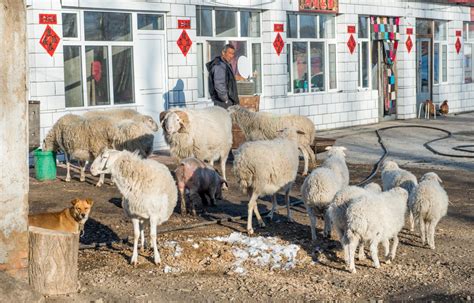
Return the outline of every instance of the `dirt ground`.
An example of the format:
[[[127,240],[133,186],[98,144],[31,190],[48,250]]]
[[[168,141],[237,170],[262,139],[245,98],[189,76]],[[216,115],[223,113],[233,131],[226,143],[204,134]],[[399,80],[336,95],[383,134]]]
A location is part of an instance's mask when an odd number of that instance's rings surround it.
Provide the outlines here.
[[[232,243],[212,240],[217,236],[225,236],[235,232],[245,232],[245,221],[238,221],[173,232],[159,233],[162,229],[229,216],[246,215],[248,198],[240,193],[228,164],[230,190],[224,193],[225,201],[220,201],[216,207],[206,207],[196,219],[190,216],[183,217],[176,212],[167,223],[159,228],[158,240],[162,261],[158,267],[152,263],[152,253],[148,248],[139,255],[139,265],[134,267],[129,264],[132,250],[133,229],[131,223],[123,214],[120,203],[120,194],[115,187],[107,184],[100,189],[92,185],[97,181],[89,176],[85,183],[78,182],[77,171],[70,183],[63,182],[64,170],[59,168],[57,181],[37,182],[32,169],[30,181],[30,213],[60,210],[69,206],[69,201],[76,197],[91,197],[95,202],[90,218],[85,227],[85,233],[80,243],[87,246],[79,251],[79,276],[81,287],[77,294],[46,298],[50,302],[111,301],[115,302],[216,301],[360,300],[365,299],[463,301],[472,300],[474,292],[474,172],[462,171],[436,171],[442,179],[451,201],[447,216],[439,223],[436,234],[436,251],[422,246],[418,235],[405,229],[400,234],[400,243],[396,259],[391,265],[382,263],[381,269],[373,269],[371,259],[356,262],[357,273],[351,274],[344,269],[341,247],[335,236],[330,241],[321,237],[322,220],[318,220],[318,240],[315,244],[310,241],[309,220],[302,205],[293,206],[293,223],[286,221],[286,209],[280,209],[272,223],[268,219],[266,228],[256,228],[256,236],[277,237],[282,244],[295,244],[299,246],[296,266],[288,270],[273,268],[269,265],[259,266],[250,261],[244,262],[245,274],[236,274]],[[368,176],[372,167],[367,165],[350,165],[351,183],[354,184]],[[297,202],[301,197],[299,191],[303,178],[299,175],[292,192],[292,201]],[[171,159],[165,155],[155,155],[156,159],[174,169]],[[259,200],[259,210],[263,212],[270,210],[269,199]],[[420,178],[427,171],[423,169],[409,169]],[[278,200],[283,206],[283,195]]]

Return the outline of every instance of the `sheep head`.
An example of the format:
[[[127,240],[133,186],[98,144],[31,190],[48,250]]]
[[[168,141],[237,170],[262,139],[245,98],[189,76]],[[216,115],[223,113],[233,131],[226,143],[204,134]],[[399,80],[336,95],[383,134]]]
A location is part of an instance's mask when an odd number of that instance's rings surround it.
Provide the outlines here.
[[[179,132],[184,132],[185,129],[188,128],[190,123],[188,115],[187,112],[175,110],[177,111],[172,111],[167,113],[164,118],[162,122],[161,122],[165,132],[169,134],[171,134]]]
[[[277,131],[278,133],[278,137],[288,139],[297,142],[298,138],[298,135],[302,135],[306,133],[295,128],[293,127],[288,127]]]
[[[398,170],[399,168],[398,164],[396,162],[392,161],[387,161],[383,163],[382,167],[382,171],[394,170]]]
[[[364,186],[364,190],[365,189],[373,193],[381,193],[382,191],[382,189],[380,185],[374,182],[372,182]]]
[[[110,173],[110,168],[112,165],[118,158],[122,152],[116,150],[110,149],[105,149],[102,153],[98,155],[96,159],[93,162],[90,168],[91,173],[93,176],[97,176],[99,174],[103,174]]]
[[[328,151],[328,156],[339,155],[343,156],[344,157],[346,156],[345,151],[348,149],[343,146],[328,146],[327,148],[326,146],[326,151]]]
[[[147,115],[141,115],[139,117],[141,121],[139,121],[143,123],[154,132],[158,131],[159,130],[159,126],[156,122],[151,116]],[[160,121],[161,119],[161,113],[160,115]]]
[[[421,179],[420,182],[427,181],[435,181],[441,183],[442,183],[442,181],[438,175],[436,173],[432,172],[427,172],[429,173],[424,174]]]

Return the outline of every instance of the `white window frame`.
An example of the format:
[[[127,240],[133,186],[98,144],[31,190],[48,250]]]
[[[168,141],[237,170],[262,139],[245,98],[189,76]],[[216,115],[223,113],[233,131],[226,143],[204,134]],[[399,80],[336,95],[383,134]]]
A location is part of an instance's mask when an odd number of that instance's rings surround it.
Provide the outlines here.
[[[135,69],[135,53],[134,42],[138,34],[146,31],[138,30],[137,21],[137,14],[147,14],[147,12],[128,12],[113,10],[105,10],[86,9],[82,10],[62,10],[61,13],[77,13],[78,31],[78,38],[63,38],[63,46],[79,46],[81,54],[82,83],[83,105],[76,107],[67,107],[65,108],[74,109],[93,108],[95,109],[113,107],[128,107],[137,105],[137,85],[134,71]],[[132,41],[85,41],[84,16],[85,11],[86,12],[119,13],[126,13],[131,15],[131,29]],[[89,97],[87,91],[86,59],[85,50],[86,46],[107,46],[108,68],[108,74],[109,98],[110,104],[104,105],[89,105]],[[132,47],[132,66],[133,88],[133,102],[124,104],[115,104],[113,88],[113,80],[112,47],[116,46],[123,46]],[[154,30],[149,32],[157,33],[166,32],[166,14],[157,13],[155,14],[163,15],[165,19],[163,30]]]
[[[432,70],[433,78],[433,85],[436,86],[448,84],[448,74],[449,68],[446,69],[446,81],[443,81],[443,71],[444,67],[443,60],[443,46],[446,47],[446,52],[449,52],[447,39],[448,33],[448,25],[446,21],[438,20],[434,20],[432,24],[433,30],[433,48],[432,52],[433,62],[433,72]],[[435,22],[441,22],[445,24],[446,37],[444,39],[436,39],[435,26]],[[439,50],[438,59],[438,83],[435,83],[435,70],[434,65],[435,55],[434,57],[436,45],[438,45]],[[448,62],[449,60],[447,53],[446,67],[448,67]]]
[[[357,86],[358,90],[372,90],[372,54],[371,50],[372,50],[371,28],[370,17],[362,15],[358,15],[356,30],[357,30],[357,47],[358,65],[357,76],[358,74],[357,82]],[[362,62],[362,53],[361,49],[362,49],[363,42],[367,42],[368,47],[368,51],[367,56],[368,56],[367,63],[367,76],[368,78],[366,87],[362,86],[363,81],[362,79],[363,75]],[[367,38],[359,37],[359,18],[365,18],[367,25]]]
[[[303,95],[324,94],[330,92],[337,92],[339,79],[338,74],[338,67],[337,52],[338,48],[337,43],[337,18],[334,17],[334,38],[319,38],[320,34],[319,23],[320,15],[315,15],[317,27],[316,34],[317,38],[300,38],[300,15],[308,15],[301,13],[292,13],[292,14],[296,15],[297,38],[293,38],[287,37],[287,41],[286,44],[289,45],[290,52],[289,57],[291,61],[286,63],[290,66],[290,82],[290,89],[287,88],[287,94],[298,96]],[[293,68],[293,42],[306,42],[308,51],[307,57],[308,67],[308,75],[311,75],[311,63],[310,42],[324,42],[324,77],[325,83],[324,90],[322,91],[295,93],[293,86],[294,79]],[[336,87],[331,89],[330,90],[329,61],[329,54],[328,52],[330,44],[334,44],[336,53]]]
[[[473,64],[474,62],[473,58],[474,50],[474,37],[470,37],[469,32],[469,24],[472,23],[474,24],[474,21],[466,21],[468,22],[463,22],[463,36],[464,34],[462,46],[463,52],[463,60],[462,58],[463,64],[462,62],[463,68],[463,84],[473,84],[474,82],[474,76],[473,78],[474,68]],[[468,44],[471,46],[471,82],[466,82],[465,73],[465,66],[464,62],[465,58],[465,45]]]
[[[253,58],[252,49],[252,44],[260,44],[261,46],[260,60],[261,64],[261,92],[259,93],[262,97],[264,94],[263,56],[262,27],[262,19],[263,14],[260,10],[241,9],[222,7],[217,7],[201,6],[201,8],[212,10],[212,36],[196,36],[196,43],[202,44],[203,54],[203,72],[204,77],[203,81],[204,87],[204,97],[198,97],[198,101],[210,100],[208,82],[209,74],[205,64],[214,58],[210,58],[210,46],[208,42],[219,41],[225,41],[225,45],[231,41],[242,41],[247,42],[247,57],[252,67]],[[216,36],[216,22],[215,16],[216,10],[227,10],[235,12],[236,14],[237,36],[233,37],[224,36],[220,37]],[[260,29],[260,37],[241,37],[241,11],[251,11],[260,13],[259,23]]]

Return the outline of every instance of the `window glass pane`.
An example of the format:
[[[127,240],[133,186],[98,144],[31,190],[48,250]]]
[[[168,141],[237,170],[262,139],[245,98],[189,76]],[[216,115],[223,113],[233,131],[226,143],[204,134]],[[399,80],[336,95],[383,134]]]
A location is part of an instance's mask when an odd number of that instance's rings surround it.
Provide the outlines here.
[[[416,34],[419,35],[427,35],[432,34],[432,21],[428,20],[424,20],[418,19],[416,21]]]
[[[252,73],[251,80],[253,80],[255,84],[255,92],[257,93],[261,93],[262,91],[262,78],[261,65],[262,67],[261,60],[261,44],[259,43],[256,43],[252,44]]]
[[[319,15],[319,22],[320,38],[328,38],[330,39],[335,38],[335,19],[334,15]]]
[[[465,83],[471,83],[472,81],[472,57],[471,44],[465,44],[464,47],[464,67],[465,79]]]
[[[447,78],[447,45],[442,45],[442,80],[443,82],[447,82],[448,81]]]
[[[287,91],[290,92],[291,92],[291,82],[292,84],[291,78],[292,80],[291,73],[291,66],[292,66],[290,62],[291,62],[291,44],[286,44],[287,52],[287,61],[286,59],[287,65]]]
[[[230,63],[233,72],[237,81],[246,79],[250,76],[251,72],[250,68],[251,68],[247,52],[247,41],[229,41],[235,48],[235,54],[233,59]]]
[[[358,87],[362,87],[361,72],[361,53],[362,55],[361,50],[361,43],[358,43],[357,45],[358,63]]]
[[[468,37],[469,41],[473,41],[474,39],[474,22],[469,22],[468,25]]]
[[[63,32],[63,37],[66,38],[77,38],[78,36],[77,21],[77,14],[73,13],[64,13],[62,14],[62,18],[63,26],[62,24]]]
[[[198,83],[198,97],[203,99],[205,90],[204,85],[204,67],[203,48],[203,44],[198,42],[197,47],[197,61],[198,75],[197,79]]]
[[[197,14],[197,36],[212,36],[212,11],[211,9],[203,8],[198,6],[196,14]]]
[[[131,26],[131,14],[125,13],[115,13],[93,12],[84,12],[84,20],[85,40],[90,41],[132,41]]]
[[[336,59],[336,45],[334,44],[330,44],[328,45],[329,65],[329,89],[336,89],[337,87],[337,80]]]
[[[369,69],[369,42],[365,41],[361,43],[362,48],[361,46],[362,68],[362,72],[361,76],[362,80],[362,87],[367,88],[368,88],[369,80],[368,67]]]
[[[293,75],[293,79],[294,93],[300,93],[308,91],[308,74],[307,76],[308,70],[308,44],[305,42],[292,42],[293,50],[293,58],[292,62],[293,68],[292,67]]]
[[[237,35],[236,12],[228,10],[215,10],[216,30],[216,36],[221,37],[236,37]]]
[[[288,38],[297,38],[297,15],[295,14],[287,14],[287,32]],[[290,62],[289,60],[288,62]]]
[[[133,75],[133,71],[132,58],[133,58],[132,47],[128,46],[112,46],[112,58],[114,97],[114,104],[123,104],[134,103]]]
[[[86,62],[87,93],[90,106],[99,105],[110,105],[109,95],[108,64],[108,55],[107,46],[86,46],[85,50]]]
[[[463,39],[466,41],[468,38],[468,22],[464,22],[463,25]]]
[[[317,38],[316,33],[316,16],[314,15],[300,15],[300,38]]]
[[[78,107],[84,105],[83,100],[82,72],[81,65],[81,55],[80,46],[64,46],[64,71],[65,93],[66,107]]]
[[[440,61],[439,50],[439,43],[435,43],[434,46],[434,57],[433,61],[434,73],[434,84],[438,84],[439,82],[439,65]]]
[[[164,30],[164,16],[162,15],[148,14],[137,14],[137,23],[138,30]]]
[[[358,26],[358,37],[361,38],[368,38],[368,18],[364,16],[360,16],[362,17],[359,17]]]
[[[435,29],[435,40],[446,40],[446,22],[439,21],[435,21],[434,23]]]
[[[324,42],[311,42],[310,45],[311,49],[310,53],[311,59],[311,92],[320,91],[325,91],[325,67],[324,46]]]
[[[378,60],[379,52],[378,54],[379,43],[381,42],[375,41],[373,39],[372,44],[371,51],[372,55],[371,60],[371,69],[372,85],[372,89],[378,89]]]
[[[226,41],[209,41],[209,60],[213,60],[215,57],[220,56],[224,47],[226,43]]]
[[[260,13],[256,12],[242,11],[240,12],[241,20],[241,36],[244,37],[259,37],[260,35]]]

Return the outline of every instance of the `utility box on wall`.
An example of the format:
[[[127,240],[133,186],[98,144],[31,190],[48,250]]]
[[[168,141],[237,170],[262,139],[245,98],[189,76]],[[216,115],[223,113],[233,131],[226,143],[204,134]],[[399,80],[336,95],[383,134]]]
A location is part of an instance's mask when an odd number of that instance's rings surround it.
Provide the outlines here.
[[[29,130],[28,128],[29,136],[28,135],[29,142],[29,152],[30,152],[40,147],[40,101],[36,101],[30,100],[28,103],[28,108],[29,116],[28,120]]]

